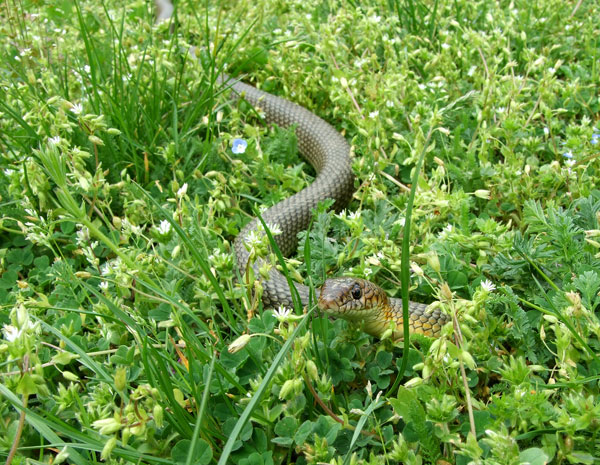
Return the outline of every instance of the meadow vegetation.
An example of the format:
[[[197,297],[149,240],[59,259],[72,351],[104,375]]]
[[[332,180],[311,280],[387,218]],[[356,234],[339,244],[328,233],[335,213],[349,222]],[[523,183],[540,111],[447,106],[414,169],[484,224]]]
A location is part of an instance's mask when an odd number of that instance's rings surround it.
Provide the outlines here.
[[[173,20],[155,26],[153,5],[142,0],[8,1],[0,13],[0,288],[0,457],[5,463],[286,464],[592,464],[600,460],[600,296],[600,88],[600,11],[593,1],[538,0],[414,0],[177,2]],[[214,80],[221,70],[312,110],[337,128],[352,145],[357,189],[349,209],[339,214],[316,210],[311,231],[302,234],[298,253],[286,261],[290,276],[318,287],[327,276],[360,276],[375,281],[392,295],[399,295],[401,266],[411,268],[410,300],[429,303],[453,317],[439,339],[411,338],[406,367],[401,374],[402,344],[373,338],[344,321],[325,318],[316,311],[265,310],[259,302],[260,281],[245,287],[237,279],[231,245],[237,233],[263,205],[272,205],[309,184],[315,173],[298,157],[294,131],[266,127],[249,104],[232,102]],[[409,234],[406,229],[407,196],[421,156]],[[410,246],[410,262],[400,263],[403,236]]]

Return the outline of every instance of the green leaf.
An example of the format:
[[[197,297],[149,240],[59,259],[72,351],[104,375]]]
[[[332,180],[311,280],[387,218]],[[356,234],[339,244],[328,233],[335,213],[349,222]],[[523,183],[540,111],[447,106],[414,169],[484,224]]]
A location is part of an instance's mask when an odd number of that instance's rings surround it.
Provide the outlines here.
[[[393,355],[391,352],[383,351],[379,351],[376,356],[376,361],[380,368],[384,369],[388,367],[392,361]]]
[[[15,284],[17,280],[18,276],[17,272],[13,269],[9,269],[3,273],[1,278],[0,279],[0,289],[11,289]]]
[[[208,442],[203,439],[198,439],[196,442],[195,455],[191,465],[206,465],[211,462],[213,452]],[[183,439],[176,443],[171,452],[171,456],[174,462],[178,464],[185,464],[186,462],[191,443],[191,441],[187,439]]]
[[[73,360],[79,358],[79,356],[75,354],[65,351],[61,352],[60,352],[52,357],[52,362],[61,365],[65,365],[69,363]]]
[[[587,452],[581,451],[573,451],[571,454],[567,455],[567,459],[568,459],[570,463],[592,465],[598,461],[598,458],[593,456]]]
[[[547,465],[549,458],[543,450],[538,448],[530,448],[520,452],[519,456],[519,460],[521,464],[527,463],[531,465]]]
[[[341,424],[337,422],[332,418],[328,416],[320,416],[315,425],[314,426],[313,432],[318,435],[318,436],[327,440],[328,444],[333,444],[341,427]]]
[[[298,429],[298,420],[293,417],[285,417],[280,421],[276,423],[274,430],[277,435],[283,437],[287,437],[291,438]]]
[[[307,420],[299,427],[294,436],[294,441],[298,446],[303,445],[309,435],[313,431],[314,425],[313,421]]]

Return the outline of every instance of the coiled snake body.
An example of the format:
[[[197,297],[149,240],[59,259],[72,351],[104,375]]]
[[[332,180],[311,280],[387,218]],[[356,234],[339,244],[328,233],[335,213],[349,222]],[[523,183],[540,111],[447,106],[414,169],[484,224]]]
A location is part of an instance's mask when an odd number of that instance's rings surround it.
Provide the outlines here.
[[[342,136],[329,124],[303,107],[227,77],[219,79],[238,96],[264,111],[266,122],[286,128],[295,125],[299,151],[316,170],[317,176],[314,182],[305,189],[267,209],[261,216],[267,225],[280,227],[281,233],[273,237],[283,254],[288,255],[296,248],[297,234],[309,225],[312,210],[320,201],[329,198],[334,200],[333,209],[339,210],[345,207],[353,193],[354,176],[351,169],[350,146]],[[333,278],[327,280],[320,290],[318,305],[326,314],[362,323],[366,332],[379,337],[395,323],[392,337],[399,340],[402,336],[402,310],[401,299],[388,297],[382,289],[367,280],[352,278]],[[437,337],[448,318],[438,310],[426,312],[427,305],[409,302],[411,332]],[[268,307],[293,306],[292,297],[286,278],[278,271],[272,268],[267,279],[263,283],[263,303]],[[251,233],[261,234],[260,222],[255,217],[240,233],[234,241],[234,248],[240,275],[245,276],[250,254],[245,245]],[[295,284],[303,305],[309,305],[309,288],[301,284]],[[260,262],[253,265],[256,271]]]

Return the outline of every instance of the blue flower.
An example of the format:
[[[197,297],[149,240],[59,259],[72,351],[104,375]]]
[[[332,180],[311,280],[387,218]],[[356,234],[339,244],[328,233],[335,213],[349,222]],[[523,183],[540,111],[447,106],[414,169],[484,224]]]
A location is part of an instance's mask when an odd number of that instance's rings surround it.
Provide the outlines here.
[[[563,155],[563,157],[570,159],[574,158],[573,157],[573,155],[572,151],[568,150],[570,151],[565,152]]]
[[[597,145],[600,141],[600,133],[598,133],[594,132],[591,139],[591,144],[593,145]]]
[[[244,139],[236,138],[233,141],[232,148],[232,152],[235,154],[241,154],[245,152],[248,144],[247,143]]]

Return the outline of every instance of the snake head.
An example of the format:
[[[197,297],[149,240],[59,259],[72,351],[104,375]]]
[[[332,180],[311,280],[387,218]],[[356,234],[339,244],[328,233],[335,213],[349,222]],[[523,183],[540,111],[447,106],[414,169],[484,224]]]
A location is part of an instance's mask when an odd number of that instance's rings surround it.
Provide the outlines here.
[[[382,289],[369,281],[360,278],[343,277],[339,278],[333,278],[326,280],[322,287],[318,301],[318,305],[321,310],[327,314],[340,317],[351,320],[368,320],[376,318],[382,308],[388,305],[388,297]]]

